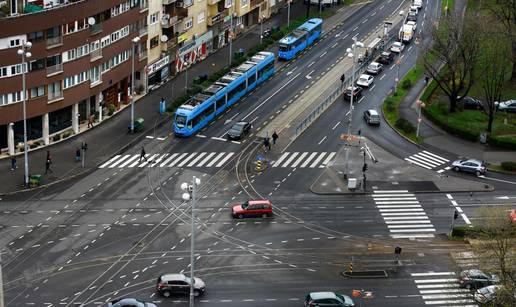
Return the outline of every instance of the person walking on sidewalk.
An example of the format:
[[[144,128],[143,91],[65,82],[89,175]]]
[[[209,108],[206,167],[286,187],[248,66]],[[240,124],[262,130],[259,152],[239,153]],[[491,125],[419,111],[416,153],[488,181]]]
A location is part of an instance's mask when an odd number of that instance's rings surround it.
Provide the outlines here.
[[[15,155],[11,156],[11,171],[15,171],[13,170],[17,169],[17,161],[15,156],[13,156]]]
[[[269,137],[265,137],[263,142],[264,150],[269,151],[270,151],[271,147],[269,139]]]
[[[51,156],[49,149],[48,151],[47,149],[47,155],[46,160],[50,161],[51,164],[51,159],[52,161]]]
[[[46,161],[45,168],[46,166],[45,174],[49,173],[47,172],[53,173],[53,172],[50,168],[51,162],[52,164],[51,159],[47,159]]]
[[[147,163],[148,161],[146,155],[146,153],[144,148],[142,145],[141,149],[141,153],[139,161],[139,164],[142,160],[143,158]]]
[[[88,119],[88,123],[87,128],[93,128],[94,116],[95,115],[90,115]]]
[[[279,136],[278,135],[275,130],[272,135],[273,145],[276,145],[276,142]]]
[[[77,148],[75,158],[76,162],[82,161],[81,160],[81,149],[79,148]]]

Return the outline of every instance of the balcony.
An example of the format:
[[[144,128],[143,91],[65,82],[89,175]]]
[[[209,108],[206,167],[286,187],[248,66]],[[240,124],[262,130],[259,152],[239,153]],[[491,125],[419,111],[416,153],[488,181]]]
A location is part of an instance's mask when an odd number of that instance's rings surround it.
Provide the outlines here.
[[[148,56],[147,50],[145,50],[143,51],[138,54],[139,60],[140,61],[141,61],[147,58]]]
[[[90,27],[90,35],[92,35],[92,36],[101,32],[102,32],[103,28],[101,23],[99,24],[95,24],[91,26]]]
[[[63,65],[61,62],[60,64],[52,65],[54,66],[49,66],[46,68],[47,72],[47,77],[49,77],[63,72]]]
[[[172,27],[178,23],[179,23],[179,19],[177,15],[171,17],[162,19],[162,27],[164,28],[168,28]]]
[[[63,45],[63,38],[62,36],[58,36],[56,37],[48,38],[46,39],[46,43],[47,47],[45,48],[49,49]]]
[[[251,0],[250,6],[251,10],[252,10],[258,6],[265,1],[263,0]]]
[[[172,38],[171,38],[165,43],[166,49],[166,50],[170,50],[177,46],[178,44],[178,37],[176,36]]]
[[[102,58],[102,49],[98,48],[100,49],[95,50],[90,52],[90,62],[93,62],[97,60]]]
[[[167,5],[172,4],[176,2],[176,0],[162,0],[162,4],[165,5]]]
[[[224,20],[225,17],[228,16],[228,10],[223,10],[225,11],[220,12],[215,15],[208,18],[207,22],[208,26],[212,26]]]
[[[178,7],[183,8],[187,8],[193,5],[194,4],[193,0],[178,0],[175,2],[175,6]]]
[[[207,1],[208,5],[214,5],[221,1],[222,0],[209,0]]]
[[[149,6],[147,1],[140,1],[140,6],[139,4],[140,10],[139,8],[140,12],[141,13],[142,13],[148,10]]]
[[[139,29],[139,35],[140,37],[144,36],[148,34],[148,28],[149,27],[145,26]]]
[[[63,98],[63,92],[61,91],[57,91],[55,92],[48,92],[48,103],[55,101],[55,100],[59,100]]]

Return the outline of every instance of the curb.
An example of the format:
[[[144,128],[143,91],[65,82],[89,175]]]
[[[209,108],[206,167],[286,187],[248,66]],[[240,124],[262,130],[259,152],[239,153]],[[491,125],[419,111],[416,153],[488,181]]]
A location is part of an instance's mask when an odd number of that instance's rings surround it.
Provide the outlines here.
[[[423,146],[422,145],[415,142],[409,138],[400,133],[399,130],[394,127],[386,118],[384,114],[383,105],[382,103],[382,109],[381,107],[382,112],[382,116],[387,124],[392,129],[400,136],[409,142],[419,147]]]

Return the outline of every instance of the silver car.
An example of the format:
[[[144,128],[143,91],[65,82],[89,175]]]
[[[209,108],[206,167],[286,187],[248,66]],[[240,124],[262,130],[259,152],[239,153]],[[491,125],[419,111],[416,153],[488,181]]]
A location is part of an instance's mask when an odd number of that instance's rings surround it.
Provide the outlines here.
[[[460,171],[466,172],[473,173],[478,176],[482,175],[486,173],[486,167],[484,162],[479,160],[473,159],[463,159],[461,160],[457,160],[452,163],[452,169],[457,172]]]
[[[141,301],[133,298],[122,298],[124,299],[120,299],[114,300],[108,303],[108,307],[157,307],[157,305],[153,304],[153,303]]]

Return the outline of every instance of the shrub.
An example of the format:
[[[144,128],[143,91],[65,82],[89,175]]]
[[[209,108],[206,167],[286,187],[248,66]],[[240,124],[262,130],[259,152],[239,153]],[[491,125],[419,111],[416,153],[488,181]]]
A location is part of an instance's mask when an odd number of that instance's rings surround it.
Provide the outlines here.
[[[410,79],[406,78],[402,81],[401,86],[402,88],[406,90],[410,88],[412,85],[412,81]]]
[[[395,127],[409,134],[417,132],[415,127],[412,123],[407,120],[403,118],[398,118],[395,123]]]
[[[455,227],[454,227],[452,232],[452,236],[456,237],[460,237],[462,238],[466,236],[467,231],[467,227],[465,226],[457,226]]]
[[[501,163],[501,168],[508,171],[516,171],[516,162],[508,161]]]
[[[496,147],[507,149],[516,150],[516,138],[514,137],[494,136],[488,136],[488,141],[489,145]]]
[[[108,107],[108,116],[114,115],[113,114],[115,111],[115,105],[113,104],[109,104]]]

